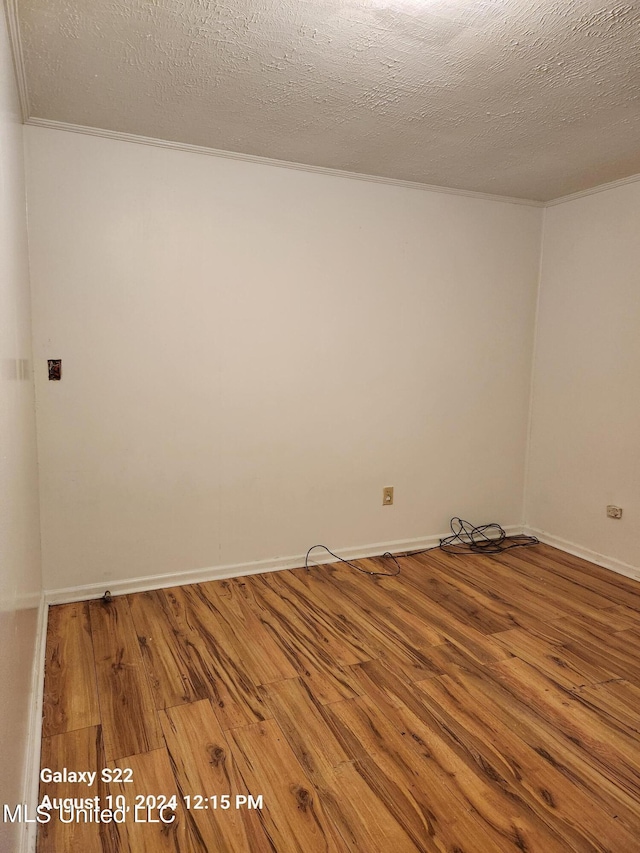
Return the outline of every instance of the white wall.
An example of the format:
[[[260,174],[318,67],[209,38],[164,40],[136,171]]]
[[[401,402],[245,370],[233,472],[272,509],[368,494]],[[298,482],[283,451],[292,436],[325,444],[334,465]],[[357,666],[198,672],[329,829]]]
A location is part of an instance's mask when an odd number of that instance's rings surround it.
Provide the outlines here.
[[[544,246],[536,352],[527,517],[529,525],[606,557],[638,568],[640,561],[640,181],[552,207],[545,213]],[[607,504],[621,505],[625,511],[621,520],[609,520],[604,512]]]
[[[41,469],[43,553],[46,587],[64,587],[301,554],[319,540],[337,549],[442,533],[453,513],[475,520],[519,524],[522,519],[523,477],[541,214],[540,209],[319,175],[28,126],[29,210]],[[63,380],[57,384],[46,380],[46,358],[63,358]],[[384,485],[396,487],[394,508],[380,506]]]
[[[14,804],[23,801],[23,772],[28,739],[27,723],[31,709],[31,680],[41,583],[40,575],[36,444],[31,352],[30,308],[23,154],[23,134],[4,15],[0,7],[0,765],[0,803]],[[17,828],[0,822],[0,851],[17,850]]]

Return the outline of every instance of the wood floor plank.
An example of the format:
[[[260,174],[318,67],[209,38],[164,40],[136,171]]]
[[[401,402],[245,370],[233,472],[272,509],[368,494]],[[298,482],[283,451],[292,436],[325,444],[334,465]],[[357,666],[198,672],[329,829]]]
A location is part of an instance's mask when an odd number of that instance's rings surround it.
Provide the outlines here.
[[[370,591],[353,582],[353,569],[331,566],[317,566],[312,570],[295,570],[288,573],[287,585],[304,589],[315,602],[322,601],[328,614],[333,607],[334,616],[343,630],[348,632],[362,651],[361,661],[372,659],[383,659],[390,668],[403,672],[410,681],[443,672],[452,659],[458,662],[479,657],[497,660],[510,656],[489,638],[480,637],[480,649],[477,644],[478,634],[471,629],[470,635],[463,640],[452,622],[450,634],[455,634],[458,642],[454,644],[437,625],[431,625],[433,612],[421,606],[415,589],[405,592],[397,586],[397,578],[383,578],[367,579],[366,584],[380,586],[374,598]],[[331,586],[327,586],[324,571],[331,580]],[[447,654],[443,656],[443,644],[448,646]]]
[[[598,609],[610,607],[612,603],[622,603],[614,601],[609,597],[595,591],[590,587],[589,582],[584,576],[569,578],[551,569],[546,560],[536,553],[534,547],[530,556],[519,554],[517,549],[492,556],[492,560],[526,578],[530,583],[534,580],[543,585],[547,590],[551,590],[557,595],[559,600],[565,599],[570,602],[572,608],[580,608],[583,615],[593,609]]]
[[[198,584],[198,589],[213,611],[217,627],[217,636],[222,637],[235,649],[256,685],[296,677],[296,671],[284,653],[275,642],[260,620],[244,600],[243,596],[237,594],[237,586],[226,581]]]
[[[262,812],[263,823],[274,850],[280,853],[311,853],[315,851],[343,851],[348,849],[332,822],[328,818],[319,794],[315,791],[287,743],[277,723],[271,719],[262,723],[232,729],[227,732],[227,738],[240,773],[250,793],[254,796],[263,795],[265,806]]]
[[[366,694],[385,714],[398,730],[415,742],[415,747],[426,760],[443,769],[455,787],[456,797],[478,816],[484,831],[500,838],[501,844],[511,850],[548,851],[567,851],[566,840],[551,826],[513,789],[484,756],[470,750],[451,732],[442,727],[419,696],[378,662],[368,662],[357,666]]]
[[[269,596],[270,602],[280,602],[280,612],[288,614],[290,618],[295,618],[297,623],[304,623],[306,635],[313,640],[316,646],[320,645],[332,660],[344,667],[360,662],[363,658],[361,634],[354,632],[351,624],[351,635],[345,635],[333,626],[348,623],[350,617],[343,612],[341,600],[333,600],[332,619],[321,621],[322,614],[305,610],[305,603],[310,601],[310,597],[305,598],[305,587],[294,578],[290,579],[279,572],[261,576],[260,582],[265,589],[264,594]]]
[[[356,630],[352,618],[354,606],[349,596],[355,586],[362,597],[356,609],[362,615],[375,614],[375,620],[384,617],[391,618],[396,627],[401,619],[403,631],[400,636],[417,647],[437,645],[441,642],[440,635],[430,627],[429,623],[406,607],[407,595],[403,596],[395,578],[386,578],[393,591],[393,599],[388,590],[381,587],[380,578],[371,578],[363,589],[361,577],[354,577],[355,571],[349,567],[343,567],[338,564],[314,567],[307,572],[295,571],[290,573],[291,583],[295,582],[307,590],[310,600],[317,600],[320,594],[324,596],[328,613],[335,612],[335,584],[339,585],[339,599],[342,603],[341,622],[346,624],[352,631]],[[358,634],[360,644],[366,648],[368,641],[367,633],[360,630]],[[362,655],[359,659],[351,661],[351,665],[372,658]],[[334,588],[327,586],[325,577],[334,584]]]
[[[100,721],[100,715],[89,616],[89,607],[87,602],[70,603],[49,608],[47,631],[42,733],[44,737],[98,725]]]
[[[90,615],[105,752],[108,761],[160,748],[162,744],[159,721],[148,682],[127,600],[123,597],[119,597],[107,604],[99,600],[90,603]]]
[[[175,641],[181,648],[181,656],[189,660],[189,672],[199,694],[211,698],[216,715],[224,729],[267,719],[270,714],[236,651],[220,641],[208,604],[204,602],[197,588],[193,587],[173,587],[162,591],[167,603],[167,610],[171,623],[176,630]]]
[[[405,823],[400,823],[407,815],[405,798],[401,796],[394,803],[386,795],[388,790],[375,784],[377,777],[369,768],[369,759],[343,763],[335,767],[327,781],[327,787],[322,790],[326,811],[346,843],[346,847],[356,853],[366,850],[372,853],[387,853],[391,850],[407,852],[432,850],[427,838],[413,840]]]
[[[589,624],[595,628],[604,630],[608,633],[612,631],[620,631],[640,628],[640,613],[629,608],[624,605],[615,605],[610,608],[598,610],[594,610],[590,615]]]
[[[454,590],[459,600],[455,605],[458,617],[465,621],[464,613],[469,612],[477,619],[492,618],[491,631],[487,622],[479,622],[483,633],[488,633],[520,627],[525,628],[530,625],[539,623],[540,618],[531,614],[530,609],[493,591],[485,586],[484,579],[477,577],[474,585],[458,573],[454,574],[451,570],[451,564],[446,553],[437,550],[424,555],[411,556],[412,571],[403,571],[399,578],[405,586],[409,587],[406,592],[415,598],[417,590],[419,600],[423,594],[432,595],[428,584],[424,590],[425,580],[431,577],[437,580],[437,597],[446,610],[450,609],[450,590]],[[379,584],[391,591],[390,582],[385,579],[380,579]]]
[[[415,596],[411,602],[405,600],[407,605],[415,615],[420,617],[436,637],[437,644],[450,643],[463,649],[482,663],[495,662],[509,656],[502,648],[475,628],[466,624],[425,595],[419,602]],[[353,606],[359,601],[368,601],[369,607],[361,606],[369,616],[384,625],[385,616],[390,620],[385,632],[392,642],[401,647],[410,659],[412,644],[420,641],[403,633],[402,622],[403,615],[401,607],[389,608],[389,613],[380,613],[368,587],[361,590],[353,573],[333,566],[320,567],[324,577],[328,577],[337,595],[342,591],[349,596]],[[417,662],[422,666],[426,674],[432,672],[433,668],[430,661],[420,657]],[[387,594],[389,603],[393,603],[396,597]],[[423,645],[417,647],[422,651]]]
[[[450,555],[450,565],[457,571],[463,570],[477,576],[478,572],[482,572],[483,580],[493,588],[508,595],[516,591],[519,600],[533,603],[543,622],[546,618],[543,613],[554,613],[556,619],[568,614],[584,619],[595,608],[611,607],[612,601],[597,595],[578,583],[571,582],[563,578],[555,578],[544,572],[527,560],[522,563],[508,552],[502,555],[489,556],[473,554]],[[535,551],[536,546],[530,551]]]
[[[334,703],[325,709],[334,720],[334,727],[344,745],[345,750],[352,755],[357,770],[370,787],[377,791],[381,801],[387,804],[412,840],[419,848],[429,850],[454,850],[492,853],[496,851],[513,849],[498,833],[483,826],[468,807],[468,802],[458,798],[447,772],[436,764],[429,761],[414,748],[411,741],[394,727],[371,699],[365,695],[357,699]]]
[[[637,634],[633,641],[633,632],[618,632],[609,635],[604,643],[594,638],[592,629],[588,630],[591,635],[587,640],[585,629],[583,640],[579,638],[573,630],[572,626],[563,626],[563,630],[571,631],[574,636],[574,640],[566,645],[576,654],[596,665],[606,668],[611,672],[613,677],[624,679],[640,684],[640,646],[637,641]]]
[[[333,768],[350,758],[336,739],[328,723],[327,715],[322,704],[317,700],[303,679],[297,678],[268,684],[263,688],[268,702],[279,725],[293,751],[309,778],[316,782],[321,781],[329,768]]]
[[[367,630],[377,625],[386,643],[397,644],[398,648],[407,648],[405,653],[411,660],[411,646],[418,648],[435,645],[440,642],[440,635],[426,622],[413,616],[412,611],[407,609],[400,593],[393,600],[389,593],[379,586],[377,577],[363,576],[350,567],[335,563],[313,567],[309,571],[295,570],[290,573],[300,582],[305,584],[314,594],[323,596],[329,605],[332,601],[335,607],[339,607],[342,617],[357,628],[364,643],[369,641]],[[396,578],[388,578],[393,585]],[[367,565],[367,561],[358,561],[363,565]]]
[[[542,622],[562,618],[567,612],[552,596],[535,594],[522,589],[519,580],[515,581],[512,575],[486,556],[475,554],[463,553],[454,555],[438,551],[438,569],[447,575],[468,585],[506,608],[516,607],[530,618]],[[415,556],[428,570],[434,560],[431,553]]]
[[[429,647],[428,640],[419,638],[415,631],[415,625],[404,623],[399,627],[391,621],[383,611],[372,612],[371,607],[364,603],[355,604],[346,591],[333,583],[327,584],[327,580],[333,577],[330,567],[317,566],[309,571],[292,571],[294,582],[307,588],[315,599],[321,601],[328,610],[333,608],[337,622],[352,634],[366,653],[365,659],[384,659],[395,669],[402,671],[408,680],[417,680],[439,671],[433,664],[427,651]],[[350,697],[337,698],[353,698],[357,693],[357,689]],[[413,645],[410,636],[416,641]]]
[[[560,772],[572,783],[579,784],[584,791],[633,834],[640,835],[640,810],[635,796],[600,772],[591,760],[589,755],[572,736],[549,724],[548,719],[526,700],[502,677],[498,666],[481,668],[477,667],[452,668],[449,675],[463,690],[472,704],[481,703],[488,708],[492,716],[517,733],[519,737],[552,767]]]
[[[625,605],[636,612],[640,611],[640,584],[636,581],[548,545],[541,544],[532,549],[527,549],[526,559],[557,577],[561,577],[583,586],[618,605]]]
[[[187,821],[187,815],[170,764],[167,749],[162,748],[115,761],[110,767],[124,770],[122,779],[128,778],[125,771],[132,770],[132,782],[110,782],[109,787],[110,795],[124,797],[131,810],[127,816],[127,832],[122,834],[121,844],[123,853],[198,853],[202,848],[194,845]],[[167,802],[176,796],[176,808],[160,808]],[[88,847],[87,853],[92,853]]]
[[[253,605],[260,611],[265,625],[280,648],[291,662],[299,676],[303,677],[312,688],[315,696],[322,702],[326,703],[358,695],[358,686],[348,669],[336,661],[326,649],[322,629],[318,626],[309,626],[308,619],[300,615],[295,608],[285,602],[258,578],[246,578],[246,583],[251,589]]]
[[[402,573],[399,579],[400,584],[409,584],[432,601],[442,606],[464,624],[473,628],[483,634],[491,634],[513,628],[513,622],[503,614],[496,613],[490,601],[478,600],[479,595],[469,596],[438,571],[438,551],[430,557],[429,569],[425,571],[424,563],[416,558],[407,557],[402,566]]]
[[[558,769],[553,767],[525,743],[512,728],[504,725],[493,713],[488,703],[480,701],[469,703],[468,693],[448,675],[424,681],[418,685],[429,699],[429,708],[438,718],[443,726],[452,731],[471,748],[483,753],[521,796],[528,801],[543,819],[551,824],[571,850],[596,850],[601,844],[612,850],[632,849],[635,842],[633,834],[620,825],[612,815],[607,813],[596,799],[585,792],[577,780],[570,780]],[[559,808],[563,819],[558,819]]]
[[[274,709],[274,714],[288,743],[307,776],[319,792],[328,816],[349,846],[355,850],[384,851],[397,844],[408,845],[412,849],[409,839],[421,850],[431,850],[425,828],[407,833],[406,817],[414,812],[401,797],[396,796],[396,808],[390,808],[379,786],[367,782],[367,754],[362,750],[359,755],[364,763],[356,767],[340,744],[333,729],[336,721],[329,711],[335,705],[321,706],[301,678],[268,685],[264,688]]]
[[[156,708],[161,709],[205,698],[209,695],[201,677],[193,672],[192,659],[186,652],[187,646],[186,638],[182,636],[177,642],[177,629],[172,629],[166,599],[157,590],[128,596],[128,601],[151,688],[155,699]]]
[[[634,661],[637,660],[640,653],[640,626],[636,626],[636,627],[619,631],[615,633],[616,639],[621,641],[626,644],[629,651],[629,655]]]
[[[622,678],[640,681],[640,643],[630,641],[631,637],[625,637],[626,632],[615,631],[615,616],[611,628],[607,629],[604,624],[598,624],[597,619],[590,619],[588,624],[568,615],[564,620],[558,620],[529,629],[528,633],[532,640],[538,639],[562,648],[563,654],[575,664],[576,668],[591,671],[594,676],[592,683],[617,678]],[[602,679],[595,677],[598,672],[606,674]]]
[[[41,767],[60,772],[63,768],[93,772],[97,773],[94,785],[72,782],[40,782],[38,801],[42,802],[44,797],[61,800],[71,799],[77,801],[99,797],[99,803],[105,803],[108,790],[101,778],[101,769],[106,766],[101,727],[98,725],[44,738],[42,742]],[[37,848],[38,853],[94,853],[127,853],[127,847],[117,825],[77,819],[74,811],[62,812],[54,810],[50,812],[50,821],[39,825],[38,829]]]
[[[526,662],[516,658],[495,665],[495,669],[508,684],[527,702],[549,721],[553,728],[562,732],[578,746],[587,752],[603,774],[640,800],[640,741],[626,732],[623,727],[605,722],[576,699],[570,691],[562,688],[548,676]]]
[[[314,593],[306,582],[309,578],[307,573],[298,576],[294,571],[274,573],[267,581],[272,589],[287,597],[296,610],[307,614],[327,642],[337,647],[336,660],[345,666],[371,659],[371,651],[367,645],[367,640],[336,603]]]
[[[186,812],[196,850],[223,853],[249,853],[274,850],[263,828],[259,810],[235,807],[237,795],[244,796],[250,793],[238,771],[225,737],[209,700],[203,700],[188,705],[176,706],[160,713],[162,725],[175,776],[177,790],[182,800],[187,795],[190,808]],[[219,808],[220,799],[214,802],[210,800],[201,801],[199,797],[208,798],[214,795],[230,797],[232,807],[228,809]]]
[[[589,708],[601,716],[625,727],[631,737],[638,737],[640,733],[640,687],[623,680],[617,680],[599,684],[587,686],[576,691],[576,697]]]
[[[600,668],[586,661],[572,652],[571,648],[561,643],[551,643],[532,633],[519,629],[498,633],[493,638],[513,655],[532,664],[550,675],[557,683],[573,689],[610,680],[615,675],[608,669]]]

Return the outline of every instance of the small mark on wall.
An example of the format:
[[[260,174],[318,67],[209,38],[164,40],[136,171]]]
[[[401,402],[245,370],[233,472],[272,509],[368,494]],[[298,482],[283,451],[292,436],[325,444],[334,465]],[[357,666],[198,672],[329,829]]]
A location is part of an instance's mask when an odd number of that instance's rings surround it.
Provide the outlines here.
[[[48,376],[49,380],[61,380],[61,359],[48,359]]]

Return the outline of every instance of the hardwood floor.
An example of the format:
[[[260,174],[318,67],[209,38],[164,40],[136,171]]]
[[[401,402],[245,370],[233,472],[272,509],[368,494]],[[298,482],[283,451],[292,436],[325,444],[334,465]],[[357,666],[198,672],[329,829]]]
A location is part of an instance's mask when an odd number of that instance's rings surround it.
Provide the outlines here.
[[[38,853],[146,853],[363,851],[448,851],[452,853],[606,851],[628,853],[640,850],[640,584],[549,547],[542,545],[494,556],[435,552],[402,558],[399,577],[370,577],[338,564],[219,581],[51,608],[47,643],[42,768],[98,772],[93,785],[69,781],[41,783],[40,798],[100,798],[101,809],[124,802],[131,810],[115,814],[122,822],[94,820],[95,812],[64,812],[39,827]],[[363,559],[363,568],[380,569],[384,563]],[[164,795],[176,809],[160,810]]]

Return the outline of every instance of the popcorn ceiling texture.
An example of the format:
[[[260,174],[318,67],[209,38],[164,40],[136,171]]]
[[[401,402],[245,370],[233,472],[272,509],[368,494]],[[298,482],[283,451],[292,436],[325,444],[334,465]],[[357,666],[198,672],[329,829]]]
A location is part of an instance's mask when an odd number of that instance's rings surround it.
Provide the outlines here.
[[[547,200],[640,172],[640,3],[608,3],[598,0],[270,0],[21,0],[19,10],[30,102],[30,116],[342,170],[536,200]]]

